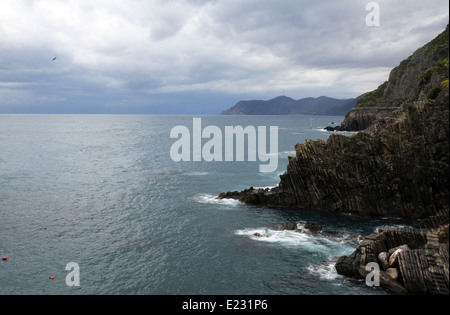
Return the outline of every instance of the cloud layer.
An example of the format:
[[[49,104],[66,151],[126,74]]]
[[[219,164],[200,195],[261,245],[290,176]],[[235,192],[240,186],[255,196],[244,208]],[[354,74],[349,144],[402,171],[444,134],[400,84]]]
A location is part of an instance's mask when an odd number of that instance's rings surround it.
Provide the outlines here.
[[[195,0],[95,0],[0,0],[0,112],[83,112],[218,113],[243,98],[261,99],[274,97],[283,93],[294,98],[324,95],[341,98],[353,97],[375,88],[386,79],[390,70],[415,50],[432,39],[443,30],[448,23],[449,4],[444,0],[416,1],[385,0],[377,1],[380,8],[380,27],[368,27],[365,22],[367,1],[358,0],[320,1],[280,0]]]

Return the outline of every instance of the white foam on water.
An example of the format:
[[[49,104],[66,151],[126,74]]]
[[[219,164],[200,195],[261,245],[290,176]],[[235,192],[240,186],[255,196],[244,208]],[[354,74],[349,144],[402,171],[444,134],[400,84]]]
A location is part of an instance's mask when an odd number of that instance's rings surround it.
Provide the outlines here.
[[[236,206],[242,203],[241,202],[241,201],[234,199],[220,199],[216,196],[215,196],[208,194],[200,194],[193,197],[193,199],[197,202],[205,204],[212,204],[221,205]]]
[[[329,258],[325,262],[317,264],[311,264],[306,269],[311,275],[322,280],[332,281],[340,277],[335,268],[337,257],[350,254],[355,248],[355,245],[347,235],[343,235],[338,237],[331,237],[320,234],[314,234],[302,232],[286,230],[282,231],[263,227],[257,228],[247,228],[234,231],[236,235],[246,236],[255,241],[276,244],[284,247],[297,248],[302,251],[306,251],[311,255],[319,254],[324,255]],[[303,224],[298,224],[299,229],[304,229]]]
[[[307,267],[308,272],[312,275],[317,277],[323,280],[333,280],[339,278],[340,276],[337,272],[335,268],[335,261],[330,259],[329,260],[321,264],[315,265],[311,265]]]
[[[252,188],[256,189],[272,189],[278,186],[276,185],[272,186],[267,186],[255,187]]]
[[[294,231],[286,230],[283,231],[266,228],[248,228],[235,231],[235,235],[240,235],[247,236],[254,240],[264,242],[270,243],[279,244],[286,247],[299,247],[306,250],[314,252],[321,251],[326,251],[327,247],[319,242],[317,243],[318,237],[308,234]]]
[[[338,256],[347,255],[354,251],[356,243],[357,242],[348,235],[334,236],[323,235],[322,233],[314,234],[305,231],[304,230],[303,224],[298,224],[299,229],[303,231],[283,230],[285,231],[271,229],[266,227],[250,228],[241,229],[234,231],[236,235],[246,236],[251,239],[260,242],[275,244],[285,247],[295,247],[302,251],[306,251],[312,255],[317,254],[324,255],[330,258]],[[321,271],[325,266],[319,266],[317,272]]]

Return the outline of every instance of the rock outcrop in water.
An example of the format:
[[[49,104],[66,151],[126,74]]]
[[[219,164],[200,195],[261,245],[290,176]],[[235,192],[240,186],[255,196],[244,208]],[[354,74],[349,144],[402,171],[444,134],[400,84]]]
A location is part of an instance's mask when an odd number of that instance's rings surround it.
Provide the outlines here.
[[[448,182],[449,172],[449,141],[448,32],[448,28],[435,39],[412,55],[391,72],[390,79],[374,92],[368,93],[359,101],[361,114],[367,118],[359,120],[358,125],[364,125],[366,129],[350,137],[339,134],[331,134],[328,140],[309,141],[295,145],[296,157],[290,157],[286,172],[280,176],[280,184],[272,189],[258,189],[250,188],[243,191],[222,193],[218,198],[234,198],[249,204],[276,207],[298,207],[371,217],[397,217],[423,219],[432,218],[436,224],[448,222],[449,198]],[[395,104],[395,109],[369,119],[373,109],[365,110],[364,107],[380,108],[381,113],[387,105]]]
[[[369,273],[366,266],[371,263],[376,263],[380,269],[380,286],[396,294],[418,294],[449,295],[449,263],[448,224],[437,229],[391,228],[379,228],[379,234],[367,235],[352,255],[340,257],[335,266],[338,273],[353,279],[364,279]]]
[[[328,140],[309,141],[296,145],[296,157],[290,157],[286,172],[280,176],[281,181],[277,187],[270,189],[257,189],[251,188],[241,191],[222,193],[218,198],[233,198],[249,204],[276,207],[299,207],[371,217],[397,217],[434,220],[435,225],[448,221],[449,200],[448,181],[449,172],[448,163],[448,115],[449,97],[447,84],[436,99],[410,104],[397,113],[398,117],[395,121],[388,123],[379,121],[371,127],[380,129],[376,132],[362,132],[350,137],[333,133]]]
[[[280,176],[280,184],[272,189],[257,189],[251,188],[241,191],[223,193],[217,198],[233,198],[249,204],[273,207],[307,208],[342,214],[351,214],[366,217],[396,217],[420,219],[422,228],[434,229],[449,223],[449,85],[448,76],[449,66],[448,25],[444,32],[393,69],[388,80],[376,90],[365,94],[358,102],[355,109],[349,112],[338,130],[361,131],[350,137],[338,134],[331,134],[328,140],[309,141],[295,145],[296,157],[290,157],[286,172]],[[381,262],[377,257],[386,255],[391,248],[407,244],[409,249],[396,252],[396,270],[382,270],[383,287],[397,293],[424,294],[448,294],[448,242],[434,242],[437,234],[429,230],[412,229],[408,230],[382,231],[379,235],[368,237],[351,256],[341,258],[336,266],[340,274],[359,279],[366,273],[361,268],[371,261]]]

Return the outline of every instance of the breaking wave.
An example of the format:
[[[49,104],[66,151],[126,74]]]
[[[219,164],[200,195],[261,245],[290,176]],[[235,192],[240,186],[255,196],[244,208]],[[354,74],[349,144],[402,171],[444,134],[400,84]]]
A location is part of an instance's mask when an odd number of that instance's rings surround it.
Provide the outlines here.
[[[342,277],[336,272],[335,265],[338,257],[351,254],[356,249],[355,244],[357,241],[348,234],[343,233],[336,236],[325,235],[321,233],[314,234],[308,232],[304,232],[304,224],[298,224],[299,229],[303,232],[287,230],[283,231],[265,227],[240,229],[235,231],[236,235],[245,236],[255,241],[268,243],[284,247],[297,249],[306,255],[313,256],[322,256],[325,261],[323,263],[307,265],[306,269],[309,274],[322,280],[332,281]]]
[[[280,245],[284,247],[295,247],[305,251],[324,254],[329,257],[333,257],[351,253],[355,250],[355,245],[357,241],[348,234],[341,234],[334,236],[325,235],[321,233],[313,234],[313,233],[288,230],[278,230],[265,227],[260,227],[258,228],[247,228],[236,230],[235,234],[249,237],[252,240]],[[298,224],[299,230],[304,230],[304,224]]]
[[[215,196],[208,194],[200,194],[193,197],[193,199],[197,202],[205,204],[225,205],[234,206],[241,204],[242,203],[238,200],[232,199],[220,199]]]
[[[337,272],[335,268],[336,259],[330,258],[325,262],[321,264],[315,265],[310,265],[306,268],[310,274],[319,278],[322,280],[333,280],[339,278],[340,276]]]

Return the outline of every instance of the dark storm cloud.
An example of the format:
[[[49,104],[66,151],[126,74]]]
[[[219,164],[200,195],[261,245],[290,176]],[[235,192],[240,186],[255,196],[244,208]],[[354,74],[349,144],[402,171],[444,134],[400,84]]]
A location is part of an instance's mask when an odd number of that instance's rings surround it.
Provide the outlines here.
[[[283,91],[293,98],[324,95],[336,97],[353,97],[375,88],[385,80],[390,70],[415,50],[433,38],[444,29],[448,22],[448,3],[442,0],[422,1],[376,1],[380,7],[380,27],[366,26],[366,5],[369,1],[355,0],[325,1],[266,0],[168,1],[76,0],[54,1],[0,1],[0,112],[13,111],[17,108],[39,110],[43,108],[75,111],[80,110],[160,112],[165,108],[167,112],[186,112],[194,108],[200,112],[217,113],[242,98],[265,98],[277,96]]]

